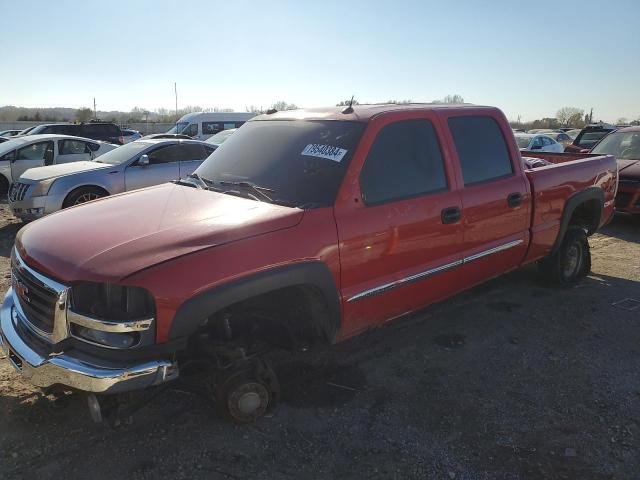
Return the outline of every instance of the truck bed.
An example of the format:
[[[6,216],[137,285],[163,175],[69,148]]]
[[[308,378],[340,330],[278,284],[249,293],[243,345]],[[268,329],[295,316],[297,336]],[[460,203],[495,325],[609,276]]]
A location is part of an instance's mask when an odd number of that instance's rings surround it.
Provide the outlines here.
[[[600,188],[604,193],[604,205],[599,224],[588,232],[590,234],[608,221],[612,214],[617,182],[617,167],[615,157],[608,155],[597,155],[591,154],[531,152],[523,152],[523,156],[538,158],[551,162],[552,165],[531,169],[526,169],[525,173],[530,183],[532,203],[531,224],[531,238],[529,251],[525,263],[531,262],[547,256],[554,245],[560,231],[564,208],[571,197],[592,187]]]

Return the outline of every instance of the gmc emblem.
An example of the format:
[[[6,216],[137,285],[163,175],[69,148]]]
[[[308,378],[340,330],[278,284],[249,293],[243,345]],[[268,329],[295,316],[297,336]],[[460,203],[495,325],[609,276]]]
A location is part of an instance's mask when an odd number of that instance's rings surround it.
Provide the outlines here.
[[[29,290],[27,286],[23,283],[19,281],[16,277],[12,275],[12,285],[15,291],[19,298],[28,303],[30,303],[30,300],[28,296]]]

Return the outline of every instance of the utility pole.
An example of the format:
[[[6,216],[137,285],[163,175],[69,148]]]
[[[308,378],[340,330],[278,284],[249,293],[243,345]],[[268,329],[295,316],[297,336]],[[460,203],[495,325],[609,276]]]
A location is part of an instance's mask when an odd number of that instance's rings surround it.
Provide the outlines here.
[[[177,87],[177,82],[174,82],[175,103],[175,107],[176,123],[178,119],[178,106]]]
[[[93,98],[94,110],[94,120],[97,120],[97,116],[96,105],[95,97]]]

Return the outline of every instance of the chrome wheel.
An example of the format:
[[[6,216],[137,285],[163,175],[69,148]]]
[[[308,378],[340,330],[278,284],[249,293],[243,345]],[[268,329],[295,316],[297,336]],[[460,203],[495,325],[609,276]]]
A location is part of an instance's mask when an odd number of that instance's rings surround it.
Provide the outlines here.
[[[88,192],[79,196],[74,203],[74,205],[76,205],[88,202],[100,198],[100,195],[99,195],[95,193]]]

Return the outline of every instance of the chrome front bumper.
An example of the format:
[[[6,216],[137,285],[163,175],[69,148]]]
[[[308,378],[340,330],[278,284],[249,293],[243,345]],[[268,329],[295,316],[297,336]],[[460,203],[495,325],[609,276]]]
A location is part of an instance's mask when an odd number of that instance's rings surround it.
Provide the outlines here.
[[[84,391],[98,393],[117,393],[149,387],[175,379],[178,375],[177,363],[166,360],[156,360],[139,363],[131,363],[105,366],[77,352],[50,353],[46,354],[29,345],[19,313],[14,303],[13,290],[9,289],[3,301],[0,313],[0,357],[5,357],[22,376],[37,387],[48,387],[54,385],[62,385]]]

